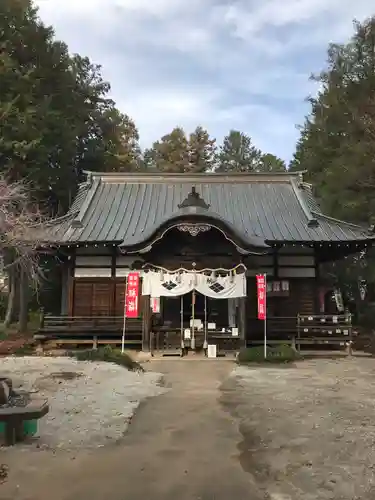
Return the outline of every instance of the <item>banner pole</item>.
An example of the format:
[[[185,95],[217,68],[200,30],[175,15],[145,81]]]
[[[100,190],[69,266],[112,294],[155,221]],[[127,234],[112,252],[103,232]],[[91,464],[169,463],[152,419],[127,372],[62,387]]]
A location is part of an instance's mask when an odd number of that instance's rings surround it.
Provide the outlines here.
[[[181,295],[180,300],[180,326],[181,344],[181,348],[184,349],[185,347],[184,339],[185,341],[184,334],[184,310],[183,295]]]
[[[192,320],[191,335],[191,339],[190,346],[193,351],[195,348],[195,289],[193,289],[192,294]]]
[[[121,352],[123,355],[125,348],[125,341],[126,321],[126,311],[127,303],[128,283],[128,275],[126,278],[125,292],[124,299],[124,311],[123,326],[122,337],[121,348]]]
[[[267,356],[267,276],[268,275],[264,274],[264,357],[266,360]]]

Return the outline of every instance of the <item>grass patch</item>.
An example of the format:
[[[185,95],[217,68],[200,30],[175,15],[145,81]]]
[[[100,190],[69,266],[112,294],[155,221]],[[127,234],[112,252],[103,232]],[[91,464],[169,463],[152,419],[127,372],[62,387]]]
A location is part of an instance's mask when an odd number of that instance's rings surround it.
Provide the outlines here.
[[[272,347],[267,347],[267,358],[264,358],[264,346],[260,346],[249,348],[242,349],[239,353],[237,360],[238,363],[244,365],[251,363],[276,363],[274,364],[290,363],[302,359],[301,354],[296,351],[291,347],[287,345],[282,345],[278,346]]]
[[[13,355],[20,357],[26,356],[30,356],[34,354],[35,352],[35,345],[32,343],[27,343],[22,346],[14,350]]]
[[[100,361],[114,363],[118,365],[122,366],[131,371],[136,371],[143,372],[144,370],[140,364],[135,361],[127,354],[122,354],[119,349],[114,349],[110,346],[106,346],[96,349],[82,350],[76,351],[72,351],[68,352],[68,356],[73,357],[80,361]]]

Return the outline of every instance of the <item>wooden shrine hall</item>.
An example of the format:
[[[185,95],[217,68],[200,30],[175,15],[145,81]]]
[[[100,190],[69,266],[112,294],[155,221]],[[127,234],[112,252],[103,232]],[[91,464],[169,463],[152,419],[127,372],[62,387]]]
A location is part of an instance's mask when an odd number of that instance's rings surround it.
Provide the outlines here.
[[[265,273],[267,277],[267,325],[269,342],[291,342],[296,338],[307,343],[320,339],[342,341],[350,329],[350,319],[339,309],[329,318],[322,297],[322,285],[319,273],[320,263],[337,260],[349,254],[356,253],[373,244],[375,236],[370,230],[323,215],[313,196],[311,186],[304,182],[301,173],[230,174],[95,173],[87,171],[87,179],[80,187],[75,200],[66,216],[53,226],[49,237],[61,264],[62,281],[60,314],[49,310],[47,304],[38,338],[68,342],[120,343],[124,332],[124,341],[131,347],[167,353],[206,349],[209,344],[215,344],[219,352],[236,351],[243,346],[262,342],[263,323],[257,319],[256,275]],[[135,312],[124,320],[126,280],[129,273],[136,273],[139,279]]]

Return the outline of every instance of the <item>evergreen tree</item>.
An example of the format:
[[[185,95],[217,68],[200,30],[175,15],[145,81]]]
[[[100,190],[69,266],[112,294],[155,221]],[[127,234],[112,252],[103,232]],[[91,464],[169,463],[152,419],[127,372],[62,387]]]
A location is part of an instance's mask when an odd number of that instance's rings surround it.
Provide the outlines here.
[[[163,136],[160,141],[155,142],[152,147],[147,153],[148,161],[152,163],[153,167],[160,172],[186,172],[189,168],[189,152],[188,141],[184,131],[181,127],[177,127],[172,130],[172,132]]]
[[[257,168],[257,172],[286,172],[286,165],[284,161],[272,154],[262,154],[259,162],[259,166]]]
[[[321,90],[315,98],[311,99],[311,112],[305,121],[293,160],[290,166],[290,170],[307,170],[306,179],[313,183],[324,210],[330,215],[337,218],[367,225],[373,224],[375,211],[375,18],[371,18],[362,23],[355,23],[355,33],[347,44],[339,45],[331,45],[328,52],[328,65],[315,79],[320,83]],[[375,268],[373,251],[369,251],[353,257],[347,257],[343,262],[324,266],[322,272],[329,272],[330,277],[335,276],[337,282],[348,296],[356,301],[357,309],[361,312],[360,321],[367,317],[374,326],[374,314],[370,304],[375,298]],[[359,285],[365,278],[368,292],[367,299],[364,303],[359,297]]]
[[[319,187],[318,193],[324,207],[332,216],[366,224],[371,223],[375,208],[375,99],[375,65],[374,61],[375,45],[375,18],[371,18],[362,24],[355,23],[355,34],[346,45],[331,45],[328,55],[328,67],[316,79],[320,82],[322,89],[316,98],[311,100],[311,112],[303,127],[293,160],[290,166],[291,170],[308,170],[307,178]]]
[[[217,165],[216,172],[255,172],[260,167],[261,153],[252,143],[251,138],[245,134],[235,130],[231,130],[228,135],[224,138],[223,143],[220,147],[217,156]]]
[[[185,171],[193,173],[212,171],[215,161],[216,145],[215,147],[216,140],[210,138],[208,131],[199,126],[190,134],[188,146],[189,158],[189,165]]]
[[[62,213],[66,211],[74,195],[83,169],[102,170],[133,169],[139,155],[138,134],[132,121],[117,111],[112,100],[108,98],[109,84],[102,79],[99,66],[92,64],[89,59],[78,56],[71,57],[65,44],[55,40],[53,30],[41,22],[30,0],[2,0],[0,4],[0,109],[1,124],[0,145],[0,172],[5,173],[10,181],[28,180],[36,199],[43,202],[50,213]]]

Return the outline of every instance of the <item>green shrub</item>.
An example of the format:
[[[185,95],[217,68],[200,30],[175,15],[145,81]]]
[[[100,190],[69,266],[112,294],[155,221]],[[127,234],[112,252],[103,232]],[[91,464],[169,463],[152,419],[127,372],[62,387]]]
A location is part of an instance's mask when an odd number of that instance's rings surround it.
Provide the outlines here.
[[[126,354],[122,354],[119,349],[114,349],[110,346],[106,346],[98,349],[94,349],[74,351],[69,352],[68,355],[80,361],[97,361],[110,362],[122,366],[131,371],[144,371],[140,364],[133,360],[130,356]]]
[[[239,364],[256,363],[287,363],[295,361],[302,358],[300,354],[295,350],[291,347],[287,345],[279,345],[281,346],[271,347],[267,346],[267,356],[268,357],[264,358],[264,346],[260,346],[249,348],[245,348],[240,351],[237,360]]]
[[[21,357],[34,355],[33,354],[35,353],[35,344],[32,342],[28,342],[23,345],[15,350],[13,353],[13,355]]]

